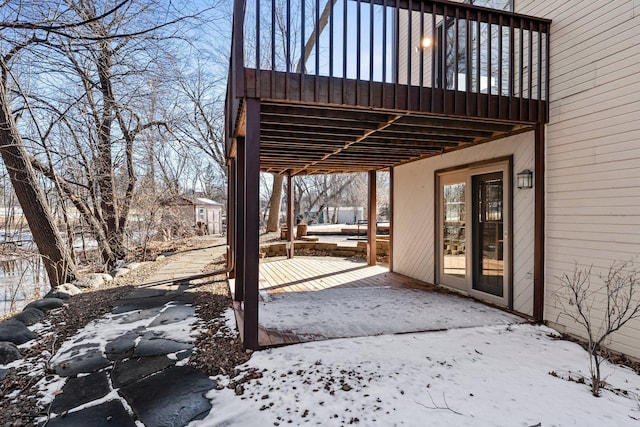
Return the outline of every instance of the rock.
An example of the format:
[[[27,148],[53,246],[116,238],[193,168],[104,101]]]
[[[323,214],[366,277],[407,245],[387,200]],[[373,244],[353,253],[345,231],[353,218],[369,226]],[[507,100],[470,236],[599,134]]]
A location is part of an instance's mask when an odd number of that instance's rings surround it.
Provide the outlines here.
[[[119,391],[145,426],[183,426],[188,424],[192,421],[204,418],[211,409],[211,403],[204,395],[217,386],[217,382],[211,379],[204,373],[188,366],[179,367],[171,366],[158,373],[122,387]]]
[[[123,276],[127,274],[131,271],[129,268],[125,267],[121,267],[116,269],[112,272],[112,274],[114,278],[118,278]]]
[[[136,427],[137,425],[119,400],[108,400],[107,402],[92,406],[86,408],[78,411],[69,413],[64,416],[59,416],[50,420],[45,424],[49,427],[60,427],[81,426],[104,427],[110,426],[127,427]]]
[[[159,261],[164,259],[167,256],[160,254],[162,255],[158,255],[155,260],[155,261]]]
[[[99,274],[103,279],[105,282],[106,283],[107,283],[113,280],[113,276],[107,273],[96,273],[94,274]]]
[[[68,378],[63,387],[62,392],[56,395],[51,405],[51,411],[57,414],[59,414],[105,396],[109,393],[110,388],[106,372],[96,372],[88,375]]]
[[[70,283],[65,283],[53,289],[47,294],[45,298],[57,298],[65,300],[75,295],[82,293],[82,291],[76,286]]]
[[[73,376],[82,373],[90,373],[95,372],[109,365],[111,362],[104,357],[98,345],[93,342],[88,344],[80,344],[68,350],[64,353],[60,355],[58,359],[54,361],[53,367],[57,375],[66,377]]]
[[[138,262],[133,262],[129,264],[125,267],[132,271],[137,269],[142,266],[142,263]]]
[[[45,312],[53,309],[61,307],[64,305],[64,300],[57,298],[52,298],[46,297],[46,298],[39,300],[34,301],[30,303],[26,306],[24,310],[31,308],[36,308]]]
[[[5,342],[0,342],[0,366],[22,358],[22,355],[19,350],[15,343],[9,342],[3,341]]]
[[[7,341],[19,345],[29,341],[37,336],[32,332],[30,331],[24,323],[14,320],[9,320],[4,322],[0,323],[0,341]]]
[[[165,369],[175,364],[175,361],[170,359],[163,354],[158,356],[132,358],[120,363],[117,363],[111,372],[112,383],[114,388],[120,388],[126,385],[133,383]]]
[[[10,319],[18,321],[28,326],[32,325],[36,323],[45,318],[45,314],[42,310],[32,307],[28,307],[30,308],[25,308],[22,312],[15,315]]]
[[[103,286],[108,280],[104,277],[106,276],[112,277],[103,273],[102,273],[91,273],[77,279],[73,283],[77,286],[83,288],[97,288]]]

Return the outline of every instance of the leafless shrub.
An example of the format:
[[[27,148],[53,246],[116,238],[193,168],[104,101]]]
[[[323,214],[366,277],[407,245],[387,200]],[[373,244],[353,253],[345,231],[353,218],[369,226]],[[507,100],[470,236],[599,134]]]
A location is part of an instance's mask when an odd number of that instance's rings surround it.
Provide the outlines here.
[[[640,282],[640,272],[632,262],[615,261],[609,268],[606,274],[598,274],[597,279],[598,283],[594,283],[592,271],[593,266],[582,269],[576,263],[572,274],[564,274],[558,277],[562,287],[556,292],[556,299],[563,312],[558,316],[565,315],[582,327],[587,337],[587,349],[590,359],[591,391],[594,396],[599,396],[601,387],[605,385],[601,375],[601,365],[604,358],[602,351],[613,333],[619,330],[632,319],[640,317],[640,300],[637,295]]]

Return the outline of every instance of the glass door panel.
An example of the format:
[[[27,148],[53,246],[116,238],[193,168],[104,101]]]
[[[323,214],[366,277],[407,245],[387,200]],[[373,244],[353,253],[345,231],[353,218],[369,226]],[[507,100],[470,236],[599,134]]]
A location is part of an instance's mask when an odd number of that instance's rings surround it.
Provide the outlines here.
[[[466,278],[466,229],[465,225],[466,217],[466,187],[466,183],[462,182],[460,183],[446,184],[442,186],[443,196],[442,202],[443,210],[442,241],[441,243],[443,264],[443,272],[444,274],[462,278]]]
[[[473,208],[473,270],[474,274],[473,289],[499,297],[504,297],[504,277],[505,273],[504,256],[504,181],[502,172],[497,172],[473,176],[472,180]]]

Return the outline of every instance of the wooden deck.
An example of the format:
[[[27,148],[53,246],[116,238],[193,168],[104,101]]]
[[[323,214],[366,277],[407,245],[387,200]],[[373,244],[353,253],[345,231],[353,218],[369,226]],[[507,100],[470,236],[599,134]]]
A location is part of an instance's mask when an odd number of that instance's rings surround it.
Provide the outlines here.
[[[301,292],[310,292],[332,288],[359,287],[394,286],[434,290],[434,286],[391,272],[385,267],[379,265],[375,266],[369,266],[364,262],[356,262],[334,257],[297,257],[289,260],[282,258],[273,258],[264,260],[260,265],[260,293]]]
[[[369,266],[364,262],[355,262],[341,258],[329,257],[298,257],[291,259],[280,257],[263,260],[260,264],[260,299],[263,303],[269,294],[296,292],[312,292],[330,289],[342,288],[375,287],[396,287],[444,292],[441,288],[390,271],[385,267],[379,265],[375,266]],[[261,326],[259,330],[259,344],[261,348],[273,347],[310,341],[294,334],[271,329],[267,329]],[[239,330],[242,338],[244,312],[241,303],[236,301],[234,307]],[[235,288],[231,282],[231,289]]]

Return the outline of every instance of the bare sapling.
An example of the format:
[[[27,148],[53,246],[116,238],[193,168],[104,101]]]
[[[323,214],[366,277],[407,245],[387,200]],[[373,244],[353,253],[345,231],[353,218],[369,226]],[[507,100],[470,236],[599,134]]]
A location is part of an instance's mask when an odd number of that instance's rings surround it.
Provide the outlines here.
[[[600,396],[600,390],[606,384],[601,375],[601,365],[605,356],[603,351],[611,336],[633,319],[640,317],[640,299],[638,295],[640,272],[631,261],[624,262],[616,261],[608,268],[607,274],[598,274],[597,279],[593,279],[592,265],[581,270],[576,262],[572,275],[564,274],[558,278],[562,287],[556,292],[556,298],[562,310],[559,316],[565,315],[583,328],[587,338],[587,350],[589,354],[589,367],[591,378],[591,391],[594,396]]]

